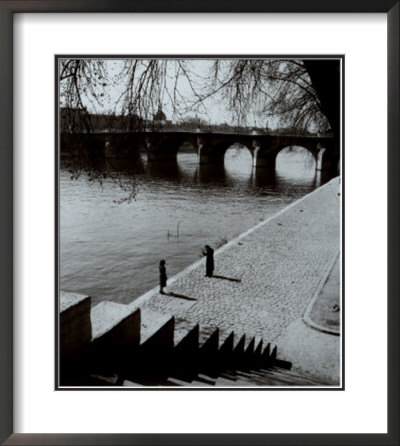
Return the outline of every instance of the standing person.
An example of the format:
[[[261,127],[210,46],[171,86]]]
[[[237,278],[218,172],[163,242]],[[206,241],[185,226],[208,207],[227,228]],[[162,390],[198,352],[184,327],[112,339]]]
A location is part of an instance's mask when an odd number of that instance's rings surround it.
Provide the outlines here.
[[[214,269],[214,251],[209,245],[205,245],[205,248],[203,249],[203,253],[206,257],[206,272],[205,276],[208,277],[212,277]]]
[[[166,266],[166,262],[165,260],[161,260],[159,264],[159,276],[160,294],[165,294],[163,289],[167,286],[167,276],[166,269],[165,264]]]

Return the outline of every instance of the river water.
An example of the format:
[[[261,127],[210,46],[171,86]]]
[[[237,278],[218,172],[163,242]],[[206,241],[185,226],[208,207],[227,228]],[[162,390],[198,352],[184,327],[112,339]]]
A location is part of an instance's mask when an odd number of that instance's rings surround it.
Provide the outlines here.
[[[93,180],[93,175],[82,173],[76,178],[71,172],[68,161],[62,161],[60,172],[60,288],[91,295],[94,304],[105,299],[127,304],[158,284],[158,265],[160,258],[167,261],[167,272],[170,277],[200,258],[202,248],[206,243],[216,248],[283,208],[321,184],[321,180],[315,176],[315,165],[309,154],[300,150],[282,151],[278,157],[275,173],[262,169],[251,169],[251,154],[245,149],[229,149],[225,157],[225,166],[197,165],[196,155],[192,153],[178,153],[178,164],[162,163],[148,163],[144,157],[134,173],[126,173],[127,160],[110,161],[102,181]],[[129,188],[134,185],[135,199],[129,200]]]

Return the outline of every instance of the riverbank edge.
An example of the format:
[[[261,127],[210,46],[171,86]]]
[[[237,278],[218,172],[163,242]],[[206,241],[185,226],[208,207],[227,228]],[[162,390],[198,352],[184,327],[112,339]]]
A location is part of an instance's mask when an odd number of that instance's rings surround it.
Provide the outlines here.
[[[290,209],[323,189],[328,188],[330,184],[337,180],[337,176],[326,183],[300,198],[287,205],[276,213],[268,217],[264,220],[251,227],[217,249],[214,251],[214,257],[218,256],[245,237],[286,212]],[[128,304],[130,308],[135,309],[150,300],[153,295],[158,292],[159,287],[158,285],[141,295]],[[182,277],[186,275],[203,263],[205,263],[205,258],[202,258],[192,263],[178,273],[168,279],[168,286],[172,285],[175,282]]]
[[[334,177],[333,179],[300,198],[294,201],[276,213],[268,217],[264,220],[240,234],[214,251],[214,257],[217,257],[225,251],[239,242],[239,241],[268,223],[286,212],[293,207],[297,205],[311,196],[330,186],[334,182],[336,181],[338,177]],[[158,293],[159,287],[158,285],[145,293],[137,297],[131,303],[127,304],[132,311],[137,309],[151,299],[154,295]],[[169,286],[192,271],[205,262],[205,258],[201,258],[188,266],[175,275],[168,279],[168,286]],[[324,280],[321,280],[322,286],[318,288],[320,292],[331,270],[327,268],[328,272],[326,276],[324,273]],[[334,260],[338,257],[335,255]],[[330,267],[331,269],[334,261]]]

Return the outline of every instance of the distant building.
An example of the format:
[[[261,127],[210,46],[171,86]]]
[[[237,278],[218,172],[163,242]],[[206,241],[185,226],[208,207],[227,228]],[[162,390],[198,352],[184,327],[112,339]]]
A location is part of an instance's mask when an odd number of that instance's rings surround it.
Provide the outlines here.
[[[153,119],[153,124],[156,126],[168,126],[172,124],[172,121],[168,120],[167,120],[166,116],[161,107],[159,107],[157,112],[154,114]]]
[[[74,132],[110,132],[133,131],[143,128],[146,122],[137,115],[132,113],[125,115],[103,114],[98,114],[88,113],[87,108],[60,107],[60,128],[61,132],[73,133]]]
[[[86,131],[90,131],[91,125],[90,116],[86,108],[62,107],[60,110],[59,120],[60,118],[60,128],[61,132]]]

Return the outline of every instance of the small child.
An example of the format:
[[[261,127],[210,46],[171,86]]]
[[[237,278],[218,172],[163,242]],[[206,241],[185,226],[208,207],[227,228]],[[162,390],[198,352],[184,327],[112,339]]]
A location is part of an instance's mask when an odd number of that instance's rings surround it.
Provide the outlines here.
[[[165,294],[163,289],[167,286],[167,278],[166,269],[165,264],[166,266],[166,262],[165,260],[161,260],[159,264],[159,274],[160,294]]]

